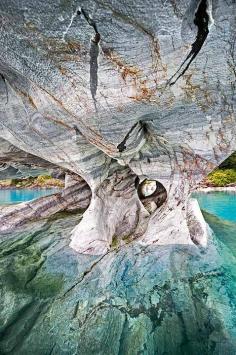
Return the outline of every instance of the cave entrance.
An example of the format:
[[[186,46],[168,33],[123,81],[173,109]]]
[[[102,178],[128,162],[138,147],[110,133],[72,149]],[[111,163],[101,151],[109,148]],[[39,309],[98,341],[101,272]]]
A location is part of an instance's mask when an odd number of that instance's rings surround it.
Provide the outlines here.
[[[149,213],[153,213],[156,209],[162,206],[165,202],[167,198],[167,192],[165,188],[159,181],[146,179],[141,182],[139,182],[139,178],[136,182],[136,186],[139,198],[144,206],[148,211]]]

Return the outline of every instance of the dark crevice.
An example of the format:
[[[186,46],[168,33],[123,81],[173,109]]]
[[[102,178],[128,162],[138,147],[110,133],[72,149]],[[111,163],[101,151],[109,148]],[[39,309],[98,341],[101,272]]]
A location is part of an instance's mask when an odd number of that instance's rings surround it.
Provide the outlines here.
[[[94,20],[86,12],[83,8],[79,8],[78,12],[77,10],[77,15],[81,15],[82,14],[87,22],[93,29],[95,33],[94,37],[91,39],[90,52],[90,91],[96,107],[96,95],[98,83],[98,65],[99,47],[98,45],[100,41],[101,37],[96,24]]]
[[[61,298],[63,298],[74,289],[77,285],[81,283],[87,275],[91,273],[96,265],[109,254],[109,251],[106,253],[101,257],[100,257],[97,259],[95,261],[89,268],[90,269],[85,270],[79,280],[75,283],[68,289],[65,291]]]
[[[190,66],[200,51],[203,45],[206,40],[209,33],[209,23],[210,21],[208,11],[208,0],[201,0],[198,6],[197,10],[195,14],[194,23],[197,26],[198,30],[197,34],[196,39],[192,45],[191,51],[190,52],[187,56],[183,63],[181,64],[179,68],[175,73],[168,81],[168,85],[173,85],[177,82],[179,78],[183,76]],[[176,76],[179,72],[181,73],[177,76],[177,78],[173,81],[172,81]],[[184,69],[180,72],[180,71],[184,66]]]
[[[8,90],[6,82],[6,80],[3,74],[0,73],[0,76],[4,83],[6,92],[6,103],[5,103],[7,106],[8,102]]]
[[[123,152],[127,147],[126,148],[126,143],[130,136],[130,135],[137,126],[138,125],[140,125],[139,131],[136,133],[139,133],[142,129],[145,135],[146,134],[148,129],[147,128],[147,123],[140,121],[139,121],[135,123],[131,128],[122,141],[122,142],[117,145],[117,150],[118,148],[119,152]]]
[[[51,349],[48,354],[48,355],[52,355],[53,352],[56,346],[56,344],[54,343]]]
[[[90,89],[93,100],[96,102],[96,95],[98,83],[98,62],[99,48],[97,44],[92,40],[91,39],[90,54]]]
[[[73,124],[73,128],[75,132],[75,142],[78,143],[81,137],[82,136],[83,136],[80,130],[76,124]]]
[[[80,8],[77,12],[78,15],[81,15],[82,14],[87,22],[92,28],[93,26],[93,28],[95,32],[95,37],[93,41],[98,44],[100,40],[100,35],[98,31],[97,26],[94,20],[87,14],[83,8]]]

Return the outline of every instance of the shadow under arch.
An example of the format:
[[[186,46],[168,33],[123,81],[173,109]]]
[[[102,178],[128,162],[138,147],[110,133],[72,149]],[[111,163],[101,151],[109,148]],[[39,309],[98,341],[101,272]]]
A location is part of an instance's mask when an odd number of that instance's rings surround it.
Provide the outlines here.
[[[146,179],[141,182],[140,181],[138,177],[135,182],[136,187],[139,198],[145,208],[148,212],[153,213],[155,210],[163,205],[167,198],[167,192],[165,188],[159,181]]]

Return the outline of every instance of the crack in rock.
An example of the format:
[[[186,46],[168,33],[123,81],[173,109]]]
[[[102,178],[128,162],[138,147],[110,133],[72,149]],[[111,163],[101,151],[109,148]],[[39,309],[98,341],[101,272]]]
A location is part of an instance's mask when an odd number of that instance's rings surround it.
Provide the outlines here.
[[[130,135],[137,126],[138,125],[140,125],[140,127],[137,133],[139,133],[142,129],[145,135],[147,132],[147,123],[140,121],[138,121],[133,125],[124,138],[117,146],[117,148],[119,151],[121,153],[126,150],[127,146],[126,145],[127,140],[129,139]]]
[[[169,79],[167,84],[171,86],[175,84],[179,79],[179,78],[183,76],[189,68],[191,64],[194,60],[200,51],[206,40],[209,33],[210,24],[213,22],[211,15],[211,11],[209,0],[201,0],[196,11],[195,15],[194,24],[197,26],[198,30],[196,38],[193,44],[190,52],[185,59],[173,76]],[[181,72],[174,81],[172,81],[175,77],[180,71],[183,67],[184,67],[184,68]],[[184,66],[186,63],[185,67]]]
[[[87,275],[91,273],[96,265],[110,253],[110,251],[109,251],[106,253],[101,257],[96,260],[95,261],[89,268],[90,269],[85,270],[77,282],[73,284],[70,288],[66,290],[62,296],[63,298],[74,289],[77,285],[81,283]]]
[[[91,37],[90,54],[90,86],[91,96],[92,96],[96,109],[96,95],[98,83],[98,65],[99,47],[98,45],[100,41],[101,37],[96,24],[91,15],[86,13],[86,11],[82,8],[80,8],[77,12],[78,15],[82,14],[87,22],[93,29],[95,33],[94,37],[92,39]]]
[[[69,24],[66,29],[63,33],[62,38],[62,39],[65,43],[65,38],[72,25],[74,20],[78,14],[78,12],[80,8],[78,5],[76,9],[73,13],[70,20]]]
[[[6,80],[6,79],[2,73],[0,73],[0,76],[5,86],[6,94],[6,100],[5,105],[9,104],[8,103],[9,98],[7,85]]]
[[[79,6],[78,6],[72,15],[70,22],[66,29],[63,33],[62,40],[65,41],[65,37],[71,27],[76,16],[80,16],[82,14],[86,21],[93,29],[95,33],[94,37],[92,39],[91,37],[90,54],[90,89],[92,98],[94,102],[96,109],[96,95],[98,83],[98,65],[99,47],[98,45],[100,41],[101,37],[96,24],[91,15],[87,13],[84,9]]]

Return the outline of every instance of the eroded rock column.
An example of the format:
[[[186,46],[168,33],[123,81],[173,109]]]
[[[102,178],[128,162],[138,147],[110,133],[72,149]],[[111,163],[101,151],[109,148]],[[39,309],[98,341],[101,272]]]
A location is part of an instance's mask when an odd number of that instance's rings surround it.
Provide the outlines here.
[[[115,164],[114,169],[108,177],[97,188],[92,191],[92,196],[90,205],[84,214],[82,220],[77,227],[73,230],[72,234],[70,246],[80,253],[97,254],[104,254],[113,247],[118,242],[129,242],[140,237],[146,231],[149,214],[139,199],[135,185],[136,175],[128,168],[123,168]]]

